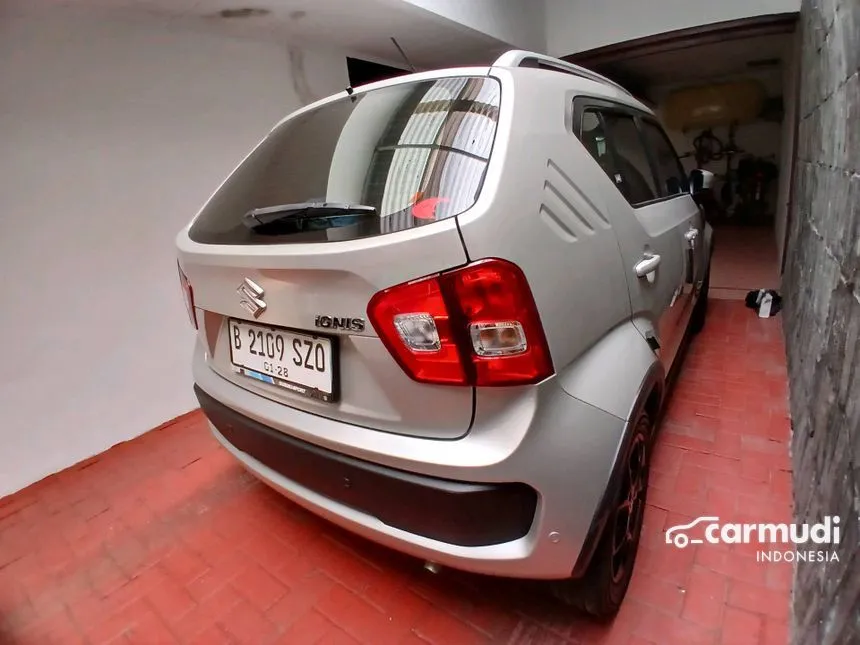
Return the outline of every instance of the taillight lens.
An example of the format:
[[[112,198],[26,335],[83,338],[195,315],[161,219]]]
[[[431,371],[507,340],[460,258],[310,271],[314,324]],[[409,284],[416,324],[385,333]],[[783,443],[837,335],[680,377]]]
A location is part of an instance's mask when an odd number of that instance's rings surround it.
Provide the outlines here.
[[[438,384],[496,386],[536,383],[551,375],[553,368],[545,336],[531,291],[521,270],[512,263],[495,258],[476,262],[459,269],[393,287],[375,294],[368,307],[368,317],[382,340],[406,373],[417,381]]]
[[[194,328],[198,328],[195,309],[193,291],[192,287],[187,277],[182,270],[181,266],[177,262],[179,277],[183,298],[190,321]]]

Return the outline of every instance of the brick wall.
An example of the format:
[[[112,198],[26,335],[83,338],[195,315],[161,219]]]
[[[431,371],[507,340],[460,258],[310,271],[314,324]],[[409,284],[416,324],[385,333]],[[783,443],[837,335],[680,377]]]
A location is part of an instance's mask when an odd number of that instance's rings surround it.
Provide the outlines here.
[[[801,14],[802,46],[800,123],[789,253],[784,282],[786,329],[794,431],[793,456],[797,521],[815,521],[823,515],[841,515],[843,528],[838,564],[799,563],[795,581],[793,642],[797,645],[846,645],[860,643],[860,416],[860,284],[860,118],[860,0],[803,0]]]

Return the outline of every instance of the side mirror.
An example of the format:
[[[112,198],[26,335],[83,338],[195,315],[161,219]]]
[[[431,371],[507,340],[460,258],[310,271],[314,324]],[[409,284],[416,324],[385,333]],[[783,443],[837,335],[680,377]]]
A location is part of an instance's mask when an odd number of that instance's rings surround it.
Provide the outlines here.
[[[693,194],[706,190],[712,187],[716,176],[710,171],[699,169],[693,169],[690,174],[690,192]]]

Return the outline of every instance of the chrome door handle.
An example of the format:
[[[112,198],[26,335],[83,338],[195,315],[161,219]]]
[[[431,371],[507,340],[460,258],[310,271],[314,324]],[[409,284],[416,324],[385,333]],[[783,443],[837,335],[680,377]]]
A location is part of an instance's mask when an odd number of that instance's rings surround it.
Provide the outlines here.
[[[699,234],[699,229],[692,228],[685,232],[684,237],[691,247],[694,248],[696,240]]]
[[[643,257],[634,267],[634,271],[639,278],[645,277],[654,272],[660,263],[661,259],[660,255],[648,253],[646,253]]]

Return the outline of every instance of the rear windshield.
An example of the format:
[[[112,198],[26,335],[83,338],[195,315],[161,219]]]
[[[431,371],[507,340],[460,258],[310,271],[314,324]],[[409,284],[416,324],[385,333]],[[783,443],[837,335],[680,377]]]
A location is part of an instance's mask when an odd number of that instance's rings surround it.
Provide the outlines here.
[[[486,77],[457,77],[400,84],[339,99],[294,117],[278,126],[243,163],[206,205],[188,232],[193,241],[209,244],[273,244],[341,241],[401,231],[452,217],[470,208],[478,197],[491,151],[498,121],[500,86],[497,80]],[[311,204],[369,205],[360,216],[333,217],[316,221],[302,220],[299,226],[287,216],[282,223],[252,229],[243,219],[249,211],[281,205]]]

